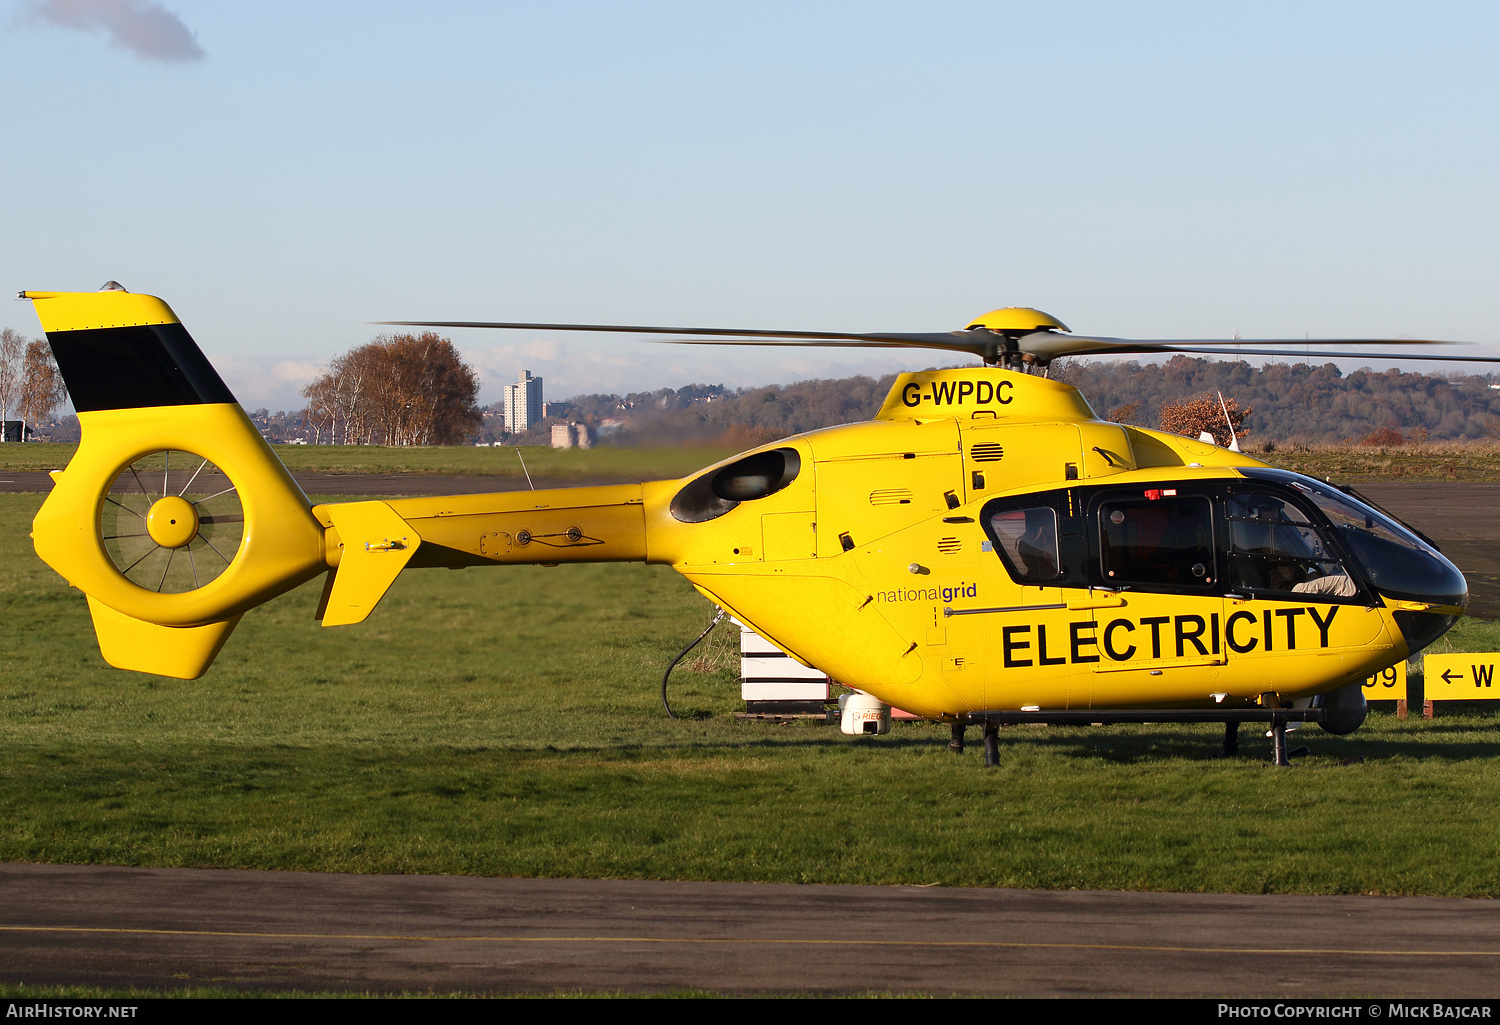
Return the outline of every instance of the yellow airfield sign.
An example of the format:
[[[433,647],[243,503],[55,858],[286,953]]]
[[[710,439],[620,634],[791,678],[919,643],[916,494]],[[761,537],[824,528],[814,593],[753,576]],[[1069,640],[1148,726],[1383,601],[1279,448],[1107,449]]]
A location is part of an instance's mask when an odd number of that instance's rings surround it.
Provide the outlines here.
[[[1433,655],[1424,656],[1425,696],[1427,700],[1461,700],[1500,699],[1500,687],[1495,680],[1496,665],[1500,662],[1500,652],[1483,652]]]
[[[1366,701],[1406,700],[1408,695],[1407,664],[1404,660],[1365,679],[1363,684]]]

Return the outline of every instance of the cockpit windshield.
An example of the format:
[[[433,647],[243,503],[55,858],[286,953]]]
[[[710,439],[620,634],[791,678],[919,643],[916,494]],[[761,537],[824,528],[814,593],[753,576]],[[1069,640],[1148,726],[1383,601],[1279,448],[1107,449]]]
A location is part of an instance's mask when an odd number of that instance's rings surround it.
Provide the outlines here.
[[[1377,591],[1385,595],[1447,605],[1464,605],[1467,601],[1467,584],[1459,569],[1407,528],[1376,509],[1314,479],[1285,471],[1255,468],[1240,471],[1249,479],[1275,482],[1293,490],[1315,506],[1326,517],[1344,548],[1358,561]],[[1309,581],[1320,579],[1338,563],[1333,554],[1318,551],[1315,540],[1317,532],[1293,523],[1291,503],[1281,503],[1284,522],[1268,525],[1282,547],[1298,544],[1294,534],[1302,537],[1307,551],[1298,556],[1307,563]],[[1239,518],[1248,530],[1258,514],[1252,510],[1252,516]],[[1267,565],[1274,564],[1277,556],[1271,555]],[[1279,550],[1273,543],[1271,552]],[[1237,518],[1231,511],[1231,522]]]

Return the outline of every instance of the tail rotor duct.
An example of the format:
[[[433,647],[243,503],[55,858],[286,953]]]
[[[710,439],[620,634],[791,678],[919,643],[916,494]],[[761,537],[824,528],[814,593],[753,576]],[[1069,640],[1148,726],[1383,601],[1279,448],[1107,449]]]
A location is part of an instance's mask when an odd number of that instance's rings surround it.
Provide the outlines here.
[[[244,536],[245,515],[238,487],[219,466],[199,454],[181,450],[161,450],[135,459],[116,476],[101,508],[100,539],[114,567],[133,584],[156,593],[181,593],[198,589],[218,578],[236,559]]]

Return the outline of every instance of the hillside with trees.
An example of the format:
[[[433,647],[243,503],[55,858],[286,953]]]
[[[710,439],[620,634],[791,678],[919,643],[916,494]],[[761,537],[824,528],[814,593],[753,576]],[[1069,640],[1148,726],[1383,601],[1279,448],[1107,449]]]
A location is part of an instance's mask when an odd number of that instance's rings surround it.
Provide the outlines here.
[[[1237,431],[1264,442],[1406,441],[1470,440],[1500,435],[1500,391],[1493,376],[1358,370],[1345,376],[1334,364],[1274,363],[1258,368],[1242,361],[1218,361],[1178,354],[1164,364],[1057,360],[1051,375],[1079,387],[1100,417],[1197,436],[1202,428],[1229,442],[1217,396],[1222,393]],[[532,430],[523,441],[545,445],[551,423],[572,421],[593,424],[602,443],[651,445],[713,443],[748,445],[873,416],[895,378],[889,375],[879,380],[862,377],[737,389],[702,384],[626,395],[587,395],[548,405],[557,415]]]
[[[1386,429],[1408,441],[1477,439],[1492,436],[1500,420],[1500,395],[1494,375],[1429,374],[1361,369],[1345,375],[1334,364],[1272,363],[1256,368],[1243,361],[1218,361],[1179,354],[1163,364],[1066,360],[1054,362],[1052,375],[1078,387],[1102,417],[1133,403],[1138,405],[1130,421],[1145,426],[1158,427],[1163,406],[1222,395],[1253,411],[1244,424],[1257,441],[1357,442]]]
[[[863,376],[840,379],[815,379],[791,384],[732,389],[719,385],[690,384],[681,388],[617,395],[580,395],[561,403],[549,403],[549,411],[558,413],[531,430],[542,443],[552,423],[572,421],[593,425],[601,443],[640,445],[719,444],[749,446],[832,425],[869,419],[878,409],[895,378],[889,375],[878,380]]]

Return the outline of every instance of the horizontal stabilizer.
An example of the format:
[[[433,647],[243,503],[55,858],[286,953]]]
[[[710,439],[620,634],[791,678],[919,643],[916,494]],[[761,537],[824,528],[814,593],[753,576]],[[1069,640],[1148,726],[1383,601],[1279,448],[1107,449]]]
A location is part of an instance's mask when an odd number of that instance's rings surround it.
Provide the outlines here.
[[[385,502],[370,501],[323,506],[338,533],[340,553],[337,568],[322,611],[323,626],[349,625],[361,622],[370,614],[413,555],[421,541],[410,525]]]

